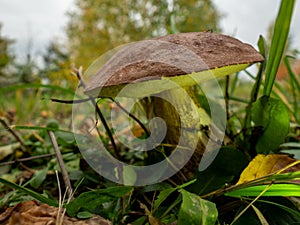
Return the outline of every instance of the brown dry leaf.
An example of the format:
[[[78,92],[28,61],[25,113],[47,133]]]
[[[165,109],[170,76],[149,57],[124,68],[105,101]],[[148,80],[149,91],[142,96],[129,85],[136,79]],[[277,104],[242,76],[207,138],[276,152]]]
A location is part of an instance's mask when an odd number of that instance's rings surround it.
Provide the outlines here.
[[[140,204],[141,209],[143,209],[144,210],[146,215],[147,215],[150,225],[162,225],[164,224],[152,215],[152,214],[145,204],[141,203]]]
[[[52,206],[46,205],[48,204],[43,204],[39,205],[36,201],[27,201],[19,204],[13,207],[9,207],[6,211],[0,214],[0,224],[3,225],[56,225],[56,221],[57,217],[58,209]],[[112,223],[97,215],[96,215],[91,218],[84,220],[80,220],[75,218],[71,218],[67,216],[64,216],[62,225],[111,225]]]
[[[286,155],[280,154],[270,154],[268,155],[258,154],[249,164],[243,171],[237,184],[245,183],[245,182],[249,181],[265,176],[269,175],[278,171],[284,168],[292,163],[296,161],[296,160]],[[284,173],[289,172],[300,171],[300,164],[298,164],[285,170]]]

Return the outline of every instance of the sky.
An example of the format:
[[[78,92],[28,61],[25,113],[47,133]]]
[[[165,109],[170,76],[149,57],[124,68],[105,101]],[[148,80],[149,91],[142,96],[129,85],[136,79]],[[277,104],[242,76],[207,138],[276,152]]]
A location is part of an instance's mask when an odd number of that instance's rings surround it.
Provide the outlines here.
[[[64,31],[68,19],[66,12],[70,11],[74,6],[74,0],[28,0],[24,1],[20,0],[0,0],[0,21],[3,25],[1,34],[16,41],[12,48],[19,57],[25,57],[28,52],[34,55],[40,55],[44,52],[47,45],[51,40],[62,40],[66,39]],[[281,0],[213,0],[218,9],[223,15],[221,22],[223,33],[231,35],[245,42],[256,46],[257,41],[260,34],[266,35],[267,29],[276,16]],[[294,41],[293,46],[300,50],[300,3],[296,1],[296,4],[291,31]]]

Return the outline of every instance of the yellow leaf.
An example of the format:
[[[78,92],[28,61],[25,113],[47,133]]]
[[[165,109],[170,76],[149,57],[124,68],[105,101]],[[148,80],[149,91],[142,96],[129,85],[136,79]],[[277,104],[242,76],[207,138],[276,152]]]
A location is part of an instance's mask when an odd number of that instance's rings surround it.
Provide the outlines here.
[[[20,143],[15,143],[11,144],[3,146],[0,147],[0,160],[2,160],[9,155],[13,154],[13,153],[16,149],[20,148]]]
[[[243,171],[237,184],[245,183],[245,182],[253,180],[279,171],[287,166],[292,163],[296,161],[296,160],[286,155],[280,154],[270,154],[268,155],[258,154],[249,164]],[[299,164],[295,166],[294,166],[283,171],[284,172],[289,172],[298,171],[300,170],[300,166]]]

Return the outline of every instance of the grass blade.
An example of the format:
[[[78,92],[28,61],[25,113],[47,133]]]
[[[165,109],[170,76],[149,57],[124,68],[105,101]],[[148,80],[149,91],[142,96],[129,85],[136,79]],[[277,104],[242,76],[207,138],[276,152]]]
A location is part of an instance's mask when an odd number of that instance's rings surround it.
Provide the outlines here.
[[[287,41],[290,28],[291,21],[295,2],[295,0],[282,0],[279,12],[276,21],[273,34],[268,61],[266,68],[266,73],[264,91],[264,95],[270,96],[275,79],[278,69],[279,65],[281,61],[284,50],[286,46]]]
[[[20,186],[16,184],[1,178],[0,179],[0,183],[3,183],[5,185],[23,192],[23,193],[27,194],[40,201],[41,202],[45,203],[49,205],[57,207],[58,205],[59,204],[55,201],[44,196],[45,195],[40,194],[22,186]]]
[[[296,184],[272,184],[268,189],[262,196],[289,196],[300,197],[300,185]],[[252,186],[244,188],[243,188],[225,193],[226,196],[236,197],[249,196],[257,196],[265,190],[268,185],[260,185],[258,186]]]
[[[251,206],[255,212],[259,219],[261,223],[261,225],[269,225],[269,224],[265,218],[260,210],[252,204]]]
[[[276,206],[284,210],[289,213],[300,221],[300,212],[296,210],[293,209],[281,204],[275,202],[263,200],[258,200],[258,202],[260,202]]]

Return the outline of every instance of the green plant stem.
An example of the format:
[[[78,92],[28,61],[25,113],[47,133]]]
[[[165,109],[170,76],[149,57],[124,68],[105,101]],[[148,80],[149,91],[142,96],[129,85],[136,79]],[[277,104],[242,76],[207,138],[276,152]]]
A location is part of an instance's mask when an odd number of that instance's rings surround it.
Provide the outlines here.
[[[295,83],[296,87],[296,91],[297,89],[299,93],[300,91],[300,84],[296,77],[296,76],[291,67],[289,60],[290,57],[288,56],[287,55],[284,59],[284,64],[285,64],[289,74],[292,80]]]
[[[298,116],[299,108],[299,102],[297,97],[300,93],[300,84],[296,77],[296,76],[292,69],[289,61],[289,57],[287,55],[284,59],[284,63],[288,71],[288,73],[290,77],[290,84],[292,88],[293,100],[293,109],[292,113],[293,113],[296,120],[299,121],[300,119],[299,114]]]
[[[266,61],[265,61],[261,63],[261,64],[255,80],[255,83],[251,91],[251,95],[250,100],[246,108],[246,115],[244,121],[242,130],[244,135],[244,142],[249,144],[251,136],[252,132],[249,128],[251,127],[251,115],[252,107],[253,103],[257,100],[259,92],[260,87],[262,83],[262,79],[264,71],[265,71]],[[259,38],[258,45],[260,52],[266,60],[267,57],[266,44],[266,43],[263,37],[261,35]]]
[[[244,120],[243,129],[242,129],[244,132],[244,138],[245,142],[249,142],[249,138],[251,138],[251,130],[249,129],[251,126],[251,112],[253,103],[257,100],[258,95],[259,91],[259,88],[261,84],[262,76],[264,67],[264,63],[262,63],[260,67],[259,71],[257,75],[255,83],[251,92],[251,96],[250,101],[246,108],[246,115]]]

